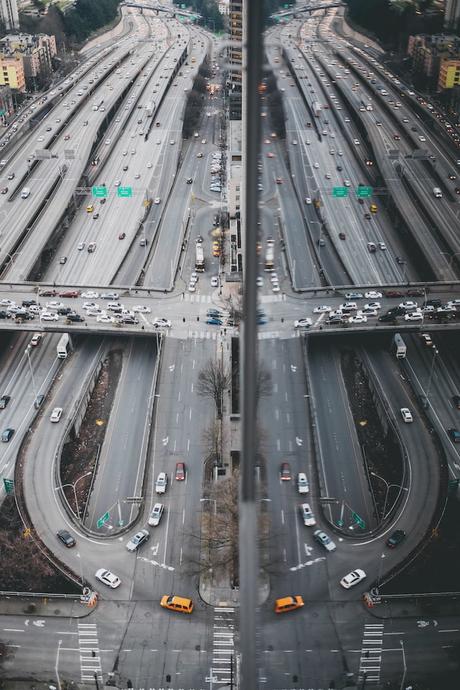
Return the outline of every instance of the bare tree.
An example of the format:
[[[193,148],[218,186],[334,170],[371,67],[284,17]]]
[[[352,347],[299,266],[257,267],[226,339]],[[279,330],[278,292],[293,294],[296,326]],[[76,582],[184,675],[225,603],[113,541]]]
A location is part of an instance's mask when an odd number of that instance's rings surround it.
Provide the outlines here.
[[[199,372],[198,379],[197,390],[199,395],[212,398],[216,405],[218,419],[222,419],[223,392],[229,387],[231,380],[230,374],[225,371],[221,362],[216,362],[210,359],[203,369]]]

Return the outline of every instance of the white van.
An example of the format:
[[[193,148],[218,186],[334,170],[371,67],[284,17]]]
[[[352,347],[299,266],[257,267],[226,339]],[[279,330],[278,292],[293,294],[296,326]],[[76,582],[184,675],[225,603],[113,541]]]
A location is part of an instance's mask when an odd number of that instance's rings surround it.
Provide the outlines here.
[[[21,198],[24,199],[28,198],[30,194],[30,188],[26,187],[24,187],[21,192]]]

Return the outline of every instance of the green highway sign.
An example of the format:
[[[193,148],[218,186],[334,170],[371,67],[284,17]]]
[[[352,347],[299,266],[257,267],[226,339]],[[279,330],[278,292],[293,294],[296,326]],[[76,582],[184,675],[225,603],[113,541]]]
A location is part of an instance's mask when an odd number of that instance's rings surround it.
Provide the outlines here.
[[[3,478],[4,485],[5,491],[7,495],[12,494],[14,491],[14,480]]]
[[[118,187],[117,192],[117,196],[123,198],[128,198],[132,197],[132,187]]]
[[[103,525],[109,521],[110,517],[110,513],[108,512],[107,512],[97,520],[97,528],[99,528],[103,527]]]
[[[106,198],[108,195],[108,191],[106,187],[104,186],[93,186],[92,189],[92,195],[96,198]]]
[[[348,195],[348,188],[346,187],[333,187],[332,193],[333,197],[341,198],[349,196]]]
[[[373,188],[371,187],[359,187],[357,188],[356,189],[356,196],[360,198],[369,198],[372,196],[373,192]]]
[[[363,529],[365,529],[365,523],[363,519],[357,514],[353,512],[352,514],[352,518],[356,525],[357,525]]]

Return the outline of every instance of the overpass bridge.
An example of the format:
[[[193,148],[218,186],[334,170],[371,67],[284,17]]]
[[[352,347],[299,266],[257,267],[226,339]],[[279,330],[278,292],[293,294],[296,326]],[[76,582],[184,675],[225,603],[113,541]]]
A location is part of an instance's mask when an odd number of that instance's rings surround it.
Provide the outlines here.
[[[143,10],[155,11],[158,13],[162,12],[171,17],[179,15],[187,18],[191,21],[197,21],[203,17],[197,12],[191,12],[187,10],[179,8],[178,6],[166,6],[159,4],[148,4],[140,2],[136,2],[128,0],[122,3],[122,6],[137,8]]]
[[[345,3],[340,1],[336,1],[332,2],[322,3],[311,5],[307,5],[300,7],[295,7],[283,11],[279,11],[273,14],[272,18],[284,19],[290,17],[296,17],[300,14],[328,8],[345,6]]]
[[[0,319],[0,331],[63,332],[109,336],[126,335],[147,336],[164,336],[180,338],[217,338],[228,333],[237,333],[238,329],[227,325],[224,317],[222,326],[206,323],[208,310],[217,308],[225,312],[229,306],[217,289],[209,294],[183,292],[169,293],[156,293],[145,288],[121,286],[95,287],[30,283],[9,284],[2,282],[0,286],[0,312],[6,312],[10,302],[20,307],[23,303],[33,304],[56,315],[59,308],[71,308],[85,319],[80,322],[71,322],[63,314],[51,321],[42,319],[40,314],[30,314],[31,319],[15,318],[14,314]],[[431,319],[428,313],[421,322],[407,322],[401,319],[395,324],[379,322],[376,317],[370,317],[366,323],[326,324],[327,313],[314,313],[315,305],[326,305],[334,309],[347,299],[346,294],[352,292],[381,291],[381,313],[406,299],[415,300],[421,304],[427,296],[440,299],[443,303],[460,297],[460,282],[397,286],[346,286],[331,288],[312,289],[302,294],[262,294],[259,299],[259,306],[265,313],[267,323],[259,327],[258,338],[293,338],[306,331],[294,328],[294,322],[301,318],[310,318],[312,323],[308,330],[309,335],[326,337],[344,333],[369,334],[390,334],[394,332],[447,331],[460,330],[460,307],[451,320],[443,323]],[[135,313],[136,323],[100,320],[96,314],[88,315],[84,305],[88,302],[95,302],[101,310],[117,318],[108,306],[112,302],[118,302],[125,309]],[[157,319],[166,319],[167,326],[160,325]],[[358,304],[376,300],[372,298],[363,299]],[[111,294],[111,298],[103,298],[102,293]]]

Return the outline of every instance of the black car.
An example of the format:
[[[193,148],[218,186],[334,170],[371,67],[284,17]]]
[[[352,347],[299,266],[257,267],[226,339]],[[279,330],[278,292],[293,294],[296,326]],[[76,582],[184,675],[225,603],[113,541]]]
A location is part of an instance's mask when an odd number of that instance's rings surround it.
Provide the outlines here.
[[[11,398],[9,395],[2,395],[0,399],[0,409],[5,409],[9,402]]]
[[[58,539],[68,548],[75,546],[76,542],[75,538],[67,531],[67,530],[63,529],[59,531],[58,530],[57,535]]]
[[[10,318],[10,314],[7,312],[3,310],[0,310],[0,319],[5,319]]]
[[[22,300],[22,306],[25,307],[29,307],[33,305],[36,305],[36,301],[33,299]]]
[[[442,302],[441,299],[435,298],[431,299],[426,300],[426,302],[424,306],[432,306],[437,308],[442,306]]]
[[[452,402],[455,408],[460,409],[460,395],[456,395],[452,396]]]
[[[73,322],[83,322],[85,321],[84,317],[79,314],[75,313],[68,313],[67,316],[67,320]]]
[[[400,544],[405,540],[406,536],[406,534],[404,530],[399,529],[397,530],[391,534],[386,543],[389,548],[394,548]]]
[[[34,402],[34,405],[35,409],[39,409],[41,406],[45,398],[44,394],[38,394]]]
[[[447,430],[447,432],[449,436],[454,443],[460,443],[460,431],[457,431],[459,430],[455,428],[451,428]]]
[[[378,317],[378,321],[383,322],[393,322],[396,320],[397,316],[396,314],[392,313],[388,313]]]
[[[2,433],[1,437],[1,441],[6,443],[10,441],[13,436],[15,432],[15,429],[11,428],[6,428]]]
[[[60,315],[68,315],[73,310],[69,307],[62,307],[57,310],[57,314]]]

